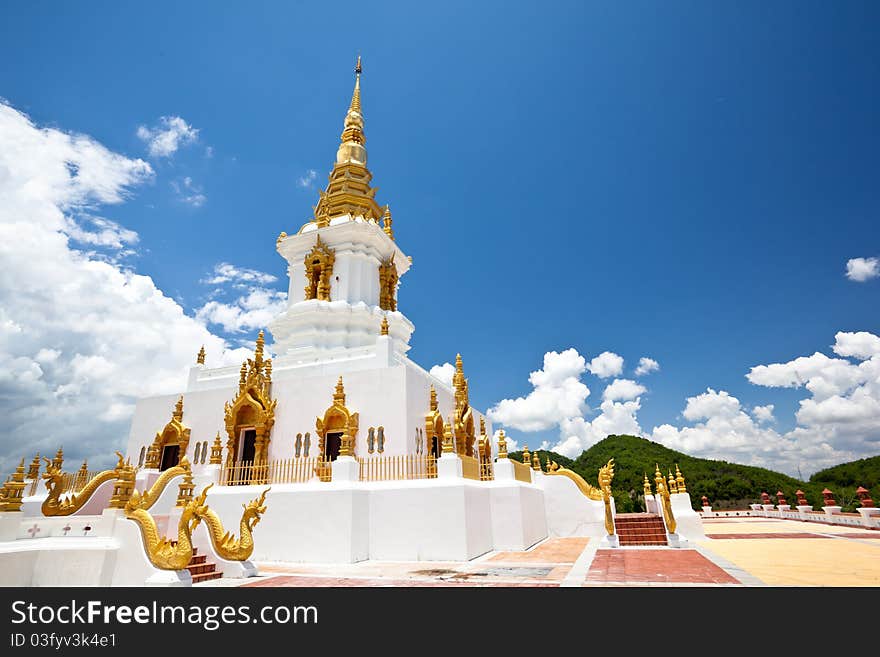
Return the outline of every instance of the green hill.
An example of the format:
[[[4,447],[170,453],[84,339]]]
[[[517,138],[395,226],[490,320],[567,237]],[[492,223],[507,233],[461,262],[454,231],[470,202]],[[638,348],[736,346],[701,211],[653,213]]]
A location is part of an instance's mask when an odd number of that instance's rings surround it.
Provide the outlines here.
[[[616,508],[621,512],[644,510],[643,477],[646,473],[653,484],[654,463],[658,464],[665,477],[678,464],[686,481],[687,489],[695,508],[699,508],[701,497],[706,495],[714,509],[747,508],[750,503],[760,502],[760,493],[765,490],[776,503],[775,493],[780,489],[793,507],[796,503],[795,491],[799,489],[805,493],[809,503],[818,508],[822,506],[821,490],[826,486],[835,493],[837,502],[847,510],[854,510],[857,505],[855,490],[860,484],[870,489],[873,498],[880,504],[880,456],[839,465],[816,473],[806,482],[768,469],[690,456],[646,439],[627,435],[611,435],[591,447],[573,460],[553,452],[538,450],[543,467],[548,455],[560,465],[576,472],[595,486],[598,469],[613,457],[615,461],[615,475],[612,486]],[[512,452],[509,457],[521,460],[521,452]]]

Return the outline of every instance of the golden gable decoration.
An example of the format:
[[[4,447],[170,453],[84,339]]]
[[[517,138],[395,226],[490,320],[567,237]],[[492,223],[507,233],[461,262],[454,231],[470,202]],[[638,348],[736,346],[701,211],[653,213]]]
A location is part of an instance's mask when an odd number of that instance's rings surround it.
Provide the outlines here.
[[[270,393],[271,385],[272,359],[263,359],[264,349],[264,333],[261,329],[257,339],[254,359],[248,359],[242,364],[238,396],[231,402],[226,402],[224,408],[225,427],[228,435],[227,446],[227,464],[234,464],[242,429],[253,429],[256,434],[254,446],[254,463],[268,460],[268,451],[277,400],[273,400]]]
[[[191,429],[182,423],[183,415],[183,395],[178,400],[172,413],[172,419],[156,436],[147,453],[144,467],[150,469],[156,469],[160,467],[163,450],[165,446],[179,445],[178,456],[178,463],[181,456],[185,455],[190,438]]]
[[[325,412],[322,418],[316,417],[316,428],[319,438],[320,461],[333,461],[331,452],[336,451],[336,456],[347,456],[354,455],[360,414],[351,412],[345,405],[345,395],[342,375],[340,376],[336,385],[332,404]],[[332,445],[327,444],[328,437],[341,432],[338,450]]]

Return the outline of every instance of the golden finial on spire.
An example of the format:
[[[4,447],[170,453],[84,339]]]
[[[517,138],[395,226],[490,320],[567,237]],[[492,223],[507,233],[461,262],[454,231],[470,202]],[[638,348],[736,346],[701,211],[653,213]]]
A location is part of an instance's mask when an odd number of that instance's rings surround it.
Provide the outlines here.
[[[356,76],[356,80],[350,107],[350,111],[361,113],[360,90],[359,80],[362,72],[361,59],[360,55],[358,55],[355,70]]]
[[[531,455],[528,446],[524,445],[522,453],[522,461],[524,465],[529,466],[531,465]]]
[[[240,381],[239,383],[240,387],[240,391],[243,390],[246,384],[247,372],[247,362],[243,362],[240,371]]]
[[[335,392],[333,396],[334,403],[335,405],[344,406],[345,404],[345,395],[343,381],[343,377],[339,375],[338,381],[335,388]]]
[[[205,358],[206,354],[205,350],[204,345],[202,345],[197,355],[197,364],[201,365],[205,364]]]
[[[218,431],[214,440],[211,450],[210,461],[208,462],[212,465],[222,465],[222,445],[221,441],[220,432]]]
[[[382,321],[380,327],[380,334],[386,337],[389,333],[389,326],[387,316],[383,316]]]
[[[651,486],[646,473],[644,473],[643,489],[645,497],[652,495]]]
[[[539,455],[536,450],[532,455],[532,469],[537,471],[541,471],[541,467]]]
[[[265,342],[264,337],[264,331],[260,330],[256,341],[255,356],[254,361],[255,367],[258,371],[261,369],[263,361],[264,347]]]
[[[178,400],[175,405],[175,408],[172,414],[172,418],[178,421],[178,422],[182,422],[183,414],[183,396],[180,396]]]
[[[60,470],[62,466],[63,462],[63,447],[59,447],[53,460],[52,463],[53,468]]]
[[[672,473],[671,468],[668,472],[668,490],[671,495],[677,493],[677,489],[675,479]]]
[[[39,472],[41,464],[40,455],[41,454],[37,453],[30,465],[27,475],[27,479],[39,479]]]

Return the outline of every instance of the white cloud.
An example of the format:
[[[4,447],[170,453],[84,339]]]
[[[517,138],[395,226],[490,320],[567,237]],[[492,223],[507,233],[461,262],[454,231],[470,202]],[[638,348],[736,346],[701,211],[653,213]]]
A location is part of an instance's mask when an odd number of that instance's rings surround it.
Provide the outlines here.
[[[587,368],[592,374],[602,378],[608,378],[612,376],[618,376],[622,373],[624,361],[622,357],[612,352],[606,351],[592,359]]]
[[[151,127],[143,125],[139,126],[136,134],[146,144],[148,152],[152,157],[171,157],[180,147],[197,141],[199,130],[194,128],[179,116],[164,116],[159,119],[159,124]]]
[[[203,206],[207,199],[201,187],[193,182],[192,177],[186,176],[178,180],[172,180],[170,184],[178,199],[185,204],[195,208]]]
[[[185,314],[181,306],[161,292],[151,279],[74,248],[72,240],[113,249],[136,242],[136,235],[110,219],[91,215],[100,207],[122,203],[133,189],[154,175],[149,163],[111,152],[91,137],[35,126],[27,116],[0,102],[0,354],[0,413],[4,418],[4,430],[0,436],[0,470],[7,471],[24,456],[30,459],[36,451],[50,455],[63,443],[66,455],[74,463],[87,456],[93,468],[114,463],[112,450],[126,445],[131,408],[136,397],[178,391],[185,385],[186,374],[201,344],[205,344],[210,365],[241,363],[243,354],[228,350],[225,341]]]
[[[505,426],[524,431],[537,431],[550,428],[568,418],[581,415],[585,409],[585,401],[591,391],[578,379],[586,368],[585,359],[573,348],[560,353],[551,352],[545,353],[543,369],[530,373],[529,380],[534,389],[526,396],[513,399],[504,399],[488,410],[486,415],[494,422],[499,422]]]
[[[612,434],[642,435],[643,433],[636,416],[641,407],[639,398],[623,402],[606,400],[601,403],[599,415],[590,421],[581,416],[567,418],[559,423],[561,440],[550,449],[572,458],[578,456],[581,452]]]
[[[443,383],[451,388],[453,385],[453,378],[455,371],[455,366],[447,362],[440,365],[435,365],[431,367],[429,373]]]
[[[287,308],[287,293],[280,291],[259,287],[252,287],[248,292],[229,303],[213,300],[208,302],[196,311],[196,319],[207,324],[220,325],[224,331],[231,333],[241,333],[251,329],[264,328],[267,324]]]
[[[645,392],[646,388],[642,385],[632,380],[626,379],[616,379],[606,387],[603,393],[603,400],[622,401],[635,399]]]
[[[213,273],[210,277],[203,279],[201,282],[205,284],[216,285],[227,283],[268,284],[276,281],[277,277],[271,274],[248,268],[238,267],[226,262],[222,262],[215,265]]]
[[[766,423],[775,422],[776,419],[773,413],[775,406],[774,404],[770,404],[766,405],[753,407],[752,412],[753,417],[759,422]]]
[[[312,188],[317,178],[317,170],[309,169],[304,175],[298,178],[297,182],[297,186],[305,189]]]
[[[848,260],[846,264],[846,277],[851,280],[857,282],[864,282],[870,279],[880,276],[880,261],[875,257],[865,258],[859,257]]]
[[[635,376],[643,376],[660,369],[659,363],[655,360],[647,357],[641,357],[638,365],[634,372]]]

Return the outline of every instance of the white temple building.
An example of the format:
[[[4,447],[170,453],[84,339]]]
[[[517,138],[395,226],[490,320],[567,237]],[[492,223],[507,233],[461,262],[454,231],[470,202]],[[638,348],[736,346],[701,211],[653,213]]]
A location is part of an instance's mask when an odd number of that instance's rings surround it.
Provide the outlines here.
[[[457,356],[452,388],[438,380],[406,356],[415,326],[398,307],[398,285],[413,263],[395,240],[390,209],[377,203],[367,162],[358,60],[354,87],[333,169],[310,218],[296,232],[277,236],[276,251],[288,262],[289,292],[287,309],[269,324],[275,357],[269,359],[262,331],[253,357],[238,367],[206,368],[202,349],[181,392],[137,401],[126,452],[114,471],[65,479],[60,452],[40,481],[38,458],[25,476],[24,463],[0,496],[0,579],[0,584],[187,584],[208,576],[183,552],[189,542],[219,566],[219,573],[239,576],[257,573],[253,562],[354,562],[364,560],[469,560],[493,550],[525,550],[550,536],[595,536],[611,547],[616,545],[610,462],[595,488],[573,472],[525,456],[524,463],[508,460],[503,432],[494,446],[491,422],[471,406],[462,357]],[[653,510],[666,520],[670,546],[703,532],[685,491],[670,495],[661,475]],[[240,542],[221,544],[215,535],[220,524],[235,533],[241,527]],[[161,541],[179,532],[177,542]]]

